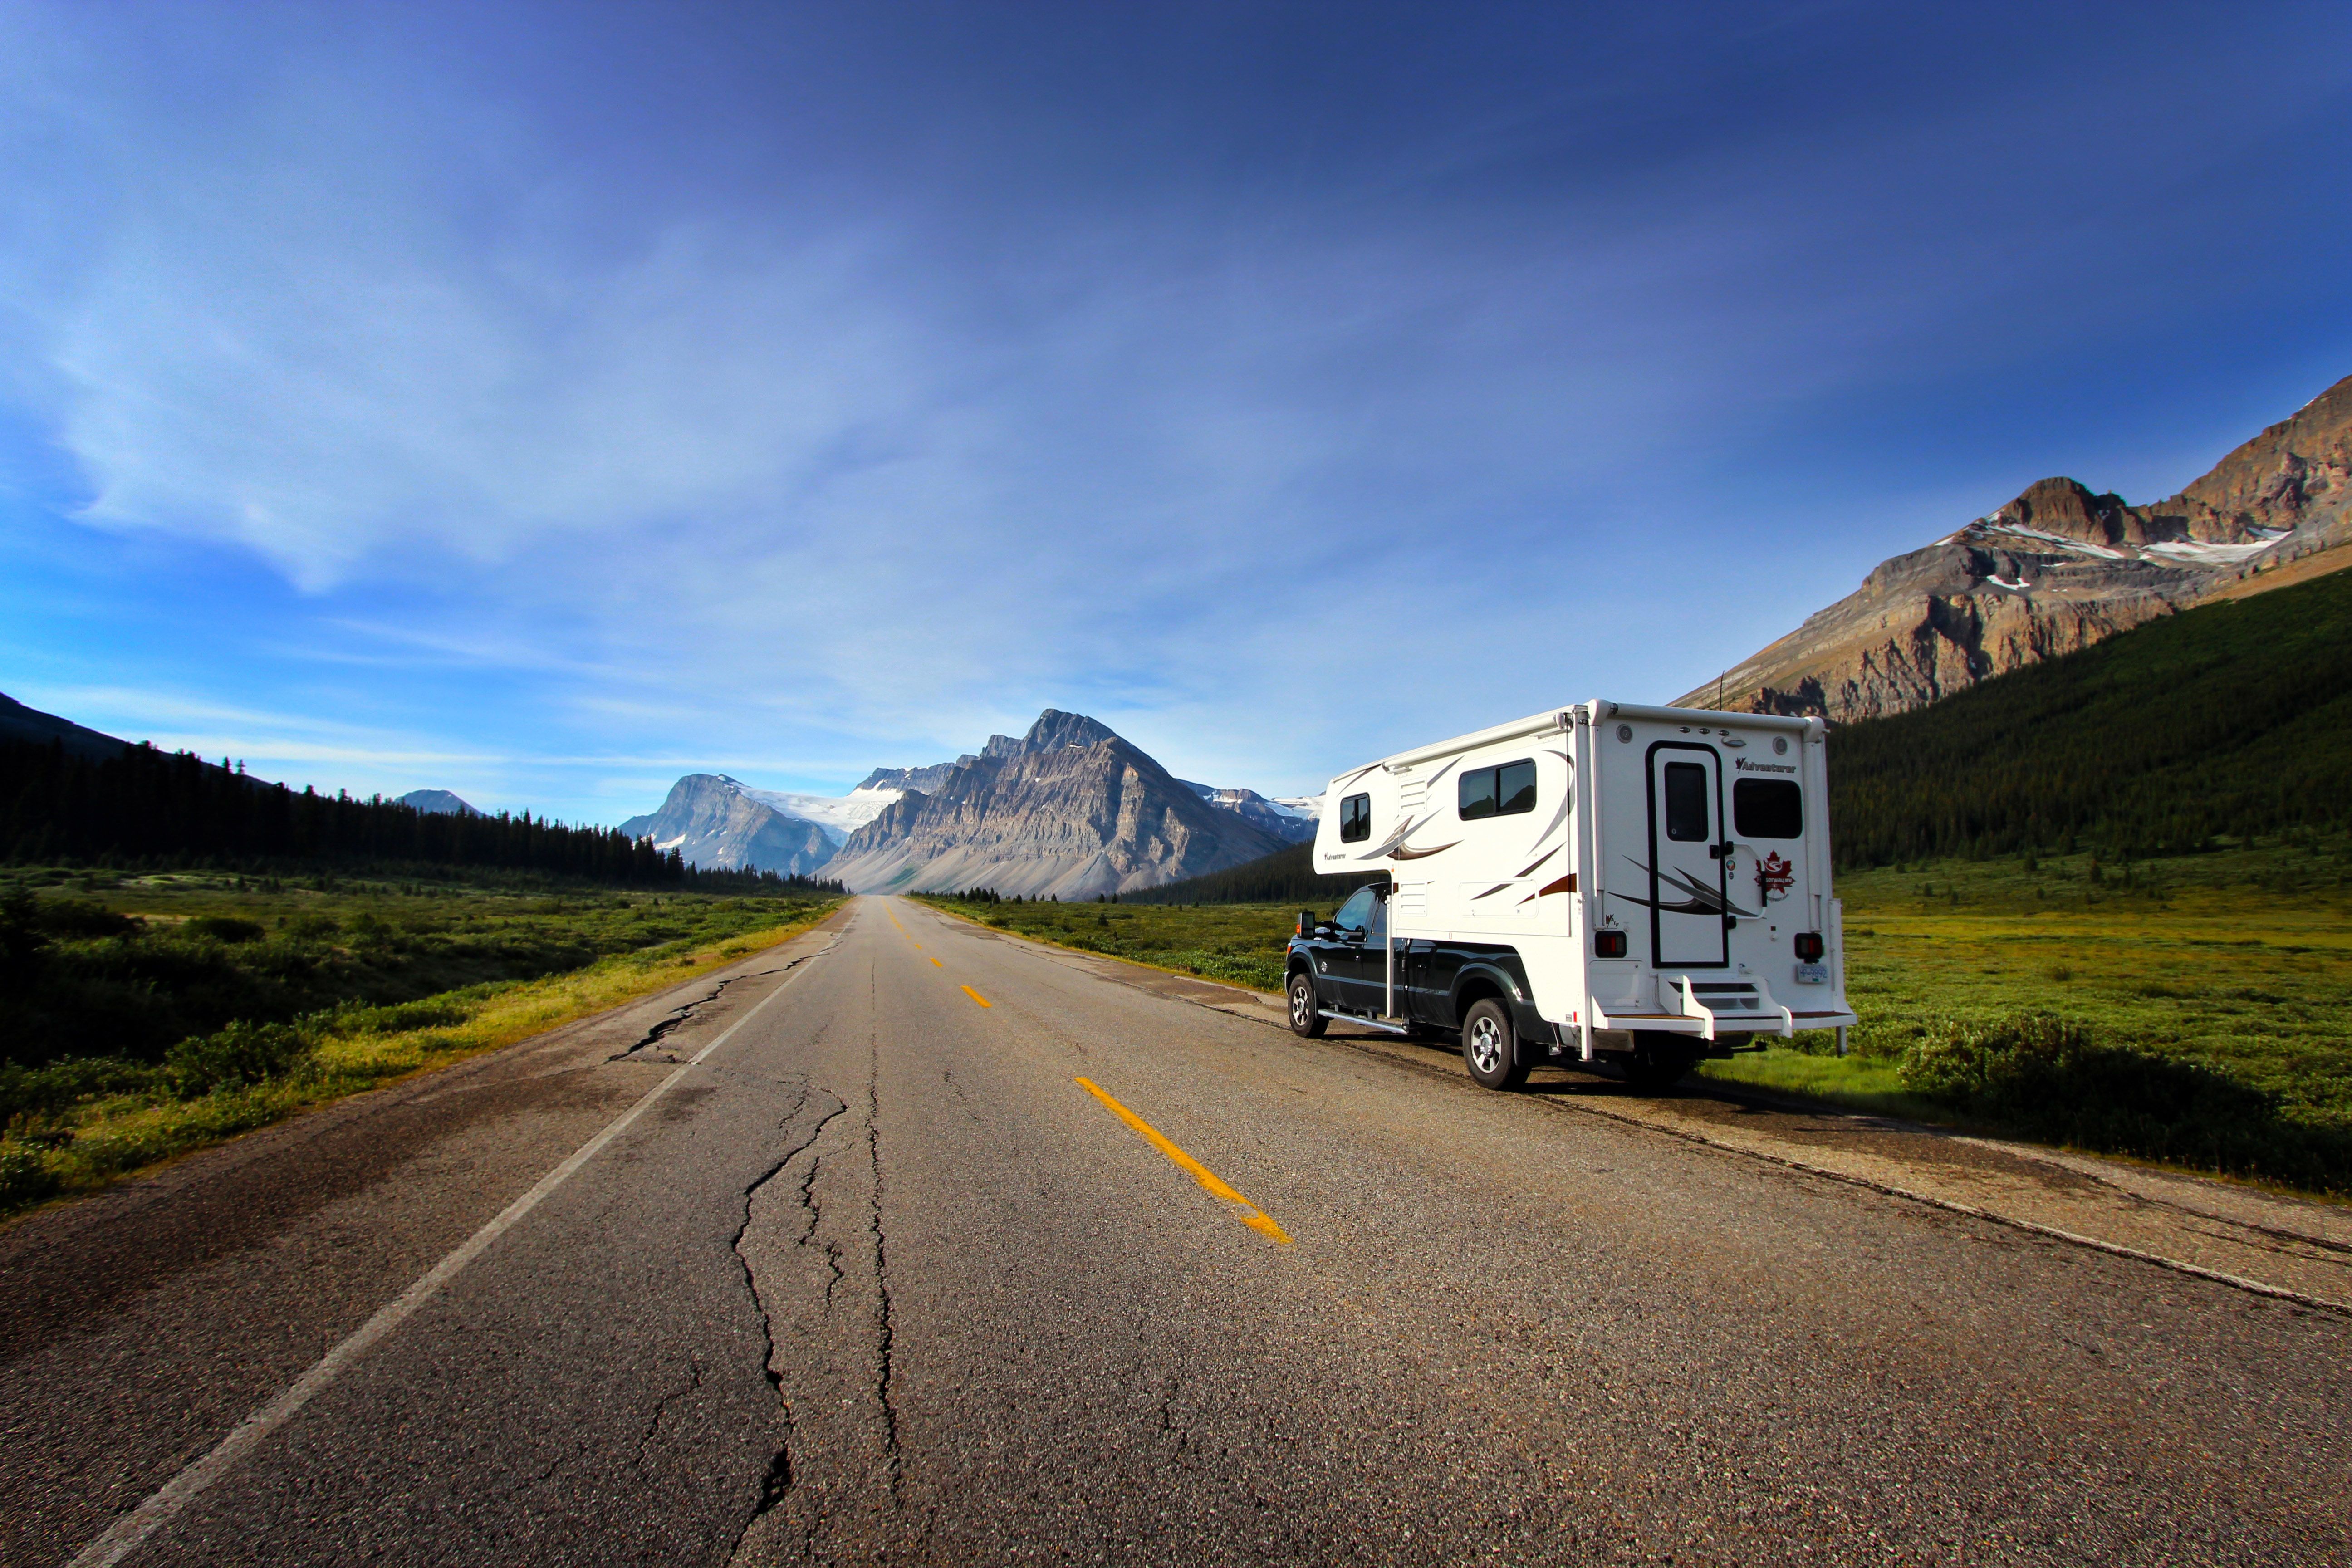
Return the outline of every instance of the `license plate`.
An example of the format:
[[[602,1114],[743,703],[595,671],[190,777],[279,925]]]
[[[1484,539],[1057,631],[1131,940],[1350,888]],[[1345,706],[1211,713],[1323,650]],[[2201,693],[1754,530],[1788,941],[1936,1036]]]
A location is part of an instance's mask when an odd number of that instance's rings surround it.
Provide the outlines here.
[[[1829,966],[1825,963],[1798,963],[1795,970],[1795,981],[1800,984],[1828,984],[1830,978]]]

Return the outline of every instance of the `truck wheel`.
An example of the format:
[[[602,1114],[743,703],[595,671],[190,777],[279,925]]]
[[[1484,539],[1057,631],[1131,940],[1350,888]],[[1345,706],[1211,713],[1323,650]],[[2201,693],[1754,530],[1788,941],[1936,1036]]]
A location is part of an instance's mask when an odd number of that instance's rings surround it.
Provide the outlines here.
[[[1495,1090],[1517,1088],[1528,1077],[1528,1064],[1522,1060],[1510,1015],[1501,1003],[1487,998],[1472,1005],[1465,1018],[1462,1033],[1463,1056],[1470,1076],[1482,1086]]]
[[[1697,1051],[1679,1037],[1654,1031],[1643,1031],[1635,1033],[1635,1049],[1622,1069],[1628,1084],[1643,1092],[1662,1092],[1671,1088],[1690,1071],[1697,1060]]]
[[[1310,1038],[1323,1037],[1328,1022],[1321,1014],[1312,975],[1303,971],[1294,971],[1289,977],[1286,988],[1290,1026],[1297,1036]]]

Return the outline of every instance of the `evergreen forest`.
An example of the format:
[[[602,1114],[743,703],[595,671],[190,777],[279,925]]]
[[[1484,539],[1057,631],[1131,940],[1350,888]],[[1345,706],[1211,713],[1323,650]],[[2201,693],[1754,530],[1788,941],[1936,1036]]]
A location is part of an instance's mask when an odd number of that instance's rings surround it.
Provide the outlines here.
[[[109,758],[76,755],[58,743],[0,742],[0,860],[16,864],[77,863],[113,868],[213,866],[261,873],[334,868],[391,875],[427,869],[519,872],[605,884],[773,894],[789,889],[833,892],[838,888],[767,872],[698,869],[615,829],[568,826],[530,814],[486,816],[425,813],[398,802],[294,790],[194,756],[138,744]]]

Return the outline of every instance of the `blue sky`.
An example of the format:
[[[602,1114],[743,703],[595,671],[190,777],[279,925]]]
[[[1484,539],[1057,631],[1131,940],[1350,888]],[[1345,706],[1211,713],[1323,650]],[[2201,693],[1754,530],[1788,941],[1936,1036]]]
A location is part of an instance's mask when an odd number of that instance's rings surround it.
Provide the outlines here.
[[[2351,8],[2326,5],[1615,6],[111,5],[0,5],[0,691],[113,731],[243,758],[267,775],[364,791],[450,786],[479,803],[608,822],[649,807],[680,772],[718,768],[769,787],[839,791],[873,766],[938,761],[1055,705],[1103,717],[1185,776],[1287,792],[1384,751],[1591,695],[1666,700],[1791,626],[1890,553],[1930,541],[2051,473],[2153,500],[2352,370]]]

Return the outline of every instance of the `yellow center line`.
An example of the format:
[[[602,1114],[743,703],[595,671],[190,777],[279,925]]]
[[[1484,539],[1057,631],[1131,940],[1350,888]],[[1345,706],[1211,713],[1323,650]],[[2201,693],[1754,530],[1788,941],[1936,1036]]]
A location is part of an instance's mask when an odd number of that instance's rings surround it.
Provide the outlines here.
[[[1238,1206],[1241,1222],[1283,1245],[1292,1245],[1292,1240],[1279,1226],[1217,1176],[1090,1080],[1081,1076],[1074,1080],[1213,1195]]]
[[[929,961],[936,966],[943,967],[943,962],[935,957],[931,957]]]
[[[983,1008],[989,1008],[993,1005],[988,1000],[971,986],[967,984],[961,987],[971,999]]]

